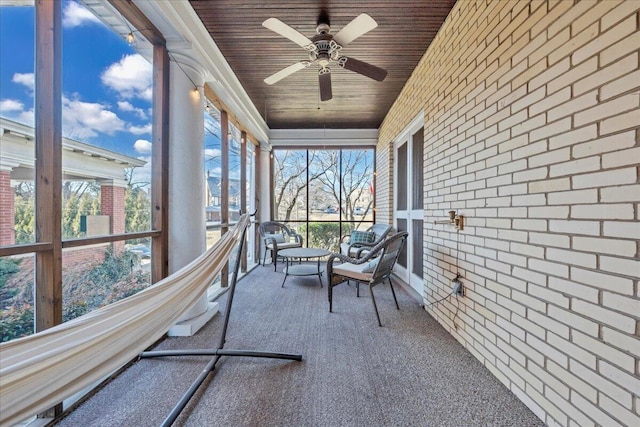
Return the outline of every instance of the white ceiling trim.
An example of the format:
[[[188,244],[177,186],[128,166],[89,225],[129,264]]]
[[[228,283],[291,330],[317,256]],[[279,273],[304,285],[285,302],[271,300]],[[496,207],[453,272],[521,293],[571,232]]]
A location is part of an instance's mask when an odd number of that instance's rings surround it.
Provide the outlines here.
[[[301,146],[319,147],[340,146],[346,145],[353,146],[376,146],[378,139],[378,129],[275,129],[269,131],[269,139],[272,147]]]
[[[197,60],[210,75],[206,82],[214,91],[220,99],[259,141],[263,145],[268,144],[268,127],[217,46],[187,0],[179,0],[152,2],[145,0],[134,0],[135,4],[154,24],[165,36],[169,50],[182,53]],[[190,50],[182,52],[182,45],[190,46]],[[185,45],[184,41],[191,42]]]

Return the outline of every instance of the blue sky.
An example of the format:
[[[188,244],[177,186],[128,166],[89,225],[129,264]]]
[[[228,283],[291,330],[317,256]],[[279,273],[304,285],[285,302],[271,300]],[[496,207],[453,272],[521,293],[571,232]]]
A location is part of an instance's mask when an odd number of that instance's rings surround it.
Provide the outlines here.
[[[93,15],[77,2],[69,0],[63,0],[63,61],[62,65],[63,119],[63,135],[71,138],[134,157],[148,159],[151,151],[151,98],[152,68],[150,63],[140,55],[120,36],[104,25]],[[34,46],[34,7],[0,7],[0,112],[0,116],[33,126]]]

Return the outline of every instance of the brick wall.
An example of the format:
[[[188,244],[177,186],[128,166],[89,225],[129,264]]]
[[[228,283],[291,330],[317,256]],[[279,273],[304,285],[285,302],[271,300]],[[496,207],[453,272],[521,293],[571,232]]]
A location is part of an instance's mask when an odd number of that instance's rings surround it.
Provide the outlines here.
[[[120,234],[125,232],[125,188],[109,184],[103,184],[100,191],[101,199],[101,215],[110,215],[111,234]],[[114,253],[119,254],[124,251],[124,241],[119,241],[117,242],[113,242],[113,247]]]
[[[383,122],[378,140],[378,218],[392,217],[392,142],[416,115],[424,114],[425,138],[425,199],[424,296],[427,303],[451,292],[451,279],[459,269],[467,292],[463,299],[446,301],[428,309],[431,314],[539,417],[549,425],[594,426],[640,425],[640,298],[639,276],[640,190],[638,175],[640,160],[640,1],[599,1],[545,0],[519,1],[459,0]],[[465,230],[456,234],[452,227],[432,224],[433,219],[442,219],[451,208],[468,217]]]
[[[10,185],[10,172],[6,171],[0,171],[0,246],[11,245],[15,243],[14,218],[15,214],[14,209],[14,192]]]

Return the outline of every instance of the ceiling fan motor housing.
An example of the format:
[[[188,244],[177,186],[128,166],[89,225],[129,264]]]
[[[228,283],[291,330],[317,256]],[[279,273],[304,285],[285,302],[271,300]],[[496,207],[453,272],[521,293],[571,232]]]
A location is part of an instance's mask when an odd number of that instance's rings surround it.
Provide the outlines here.
[[[312,62],[315,61],[322,67],[326,67],[330,62],[338,59],[341,46],[336,43],[333,39],[333,35],[326,33],[320,33],[313,37],[312,41],[315,46],[315,50],[309,52],[309,57]],[[326,24],[321,24],[317,27],[319,28]]]

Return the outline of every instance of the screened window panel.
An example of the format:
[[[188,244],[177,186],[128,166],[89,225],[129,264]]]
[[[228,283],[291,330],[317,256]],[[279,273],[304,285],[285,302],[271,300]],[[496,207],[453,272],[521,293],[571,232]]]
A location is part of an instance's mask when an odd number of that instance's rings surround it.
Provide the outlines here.
[[[2,284],[0,296],[0,325],[0,342],[4,342],[30,335],[35,332],[34,313],[34,272],[35,258],[34,254],[26,254],[17,256],[0,258],[0,280]]]
[[[230,122],[229,149],[229,191],[228,216],[230,223],[238,222],[241,205],[241,184],[240,180],[241,160],[241,147],[240,140],[241,132]]]
[[[0,2],[0,114],[0,126],[4,131],[0,139],[0,155],[3,165],[13,165],[0,170],[0,246],[8,246],[16,244],[27,244],[35,242],[35,148],[34,107],[33,84],[35,77],[35,35],[33,23],[35,18],[35,10],[33,2],[20,2],[21,7],[13,5],[9,2]]]
[[[420,277],[423,277],[423,220],[412,220],[412,232],[410,236],[412,240],[412,252],[413,260],[412,273]]]
[[[408,256],[407,253],[407,245],[405,244],[402,249],[399,255],[398,260],[398,264],[405,268],[407,267]],[[406,231],[407,231],[407,220],[405,219],[397,219],[397,227],[399,232]]]
[[[374,154],[373,150],[367,149],[342,149],[340,161],[341,163],[341,210],[342,220],[347,222],[351,225],[351,229],[357,228],[360,223],[364,221],[373,221],[373,182]]]
[[[297,150],[275,149],[274,154],[274,204],[277,221],[286,223],[305,238],[305,246],[339,251],[340,238],[355,229],[363,230],[372,226],[373,214],[373,183],[375,151],[371,149],[353,149],[348,148],[340,150]]]
[[[307,154],[306,150],[274,150],[274,187],[273,192],[276,220],[282,222],[288,222],[292,220],[306,220],[307,216],[307,186],[309,185],[307,179]]]
[[[206,212],[206,247],[209,248],[215,244],[221,237],[221,232],[220,228],[221,220],[221,184],[222,180],[221,171],[221,136],[220,113],[215,107],[211,106],[211,102],[208,99],[206,104],[210,107],[204,111],[204,130],[203,157],[204,161],[203,172],[206,183],[205,212]]]
[[[423,157],[424,149],[424,132],[422,128],[412,136],[412,209],[416,210],[419,209],[423,209],[423,167],[424,161]]]
[[[340,150],[309,150],[309,176],[308,180],[309,186],[309,220],[334,221],[338,224],[340,220],[342,208],[339,202],[341,189],[340,186],[341,175],[340,164]]]
[[[94,245],[90,247],[70,248],[63,250],[63,322],[65,322],[132,295],[150,286],[151,282],[150,268],[151,254],[151,238],[145,238]]]
[[[407,210],[407,173],[406,175],[407,168],[407,143],[398,148],[397,155],[398,156],[397,163],[398,172],[397,175],[397,210]]]
[[[64,25],[62,33],[62,182],[62,217],[63,239],[72,239],[86,236],[151,231],[151,124],[152,63],[137,51],[151,46],[141,33],[135,32],[135,44],[129,44],[118,34],[97,20],[85,20],[83,25],[74,26]],[[93,14],[80,3],[74,3],[86,16]],[[122,73],[131,73],[130,81],[123,78]]]

